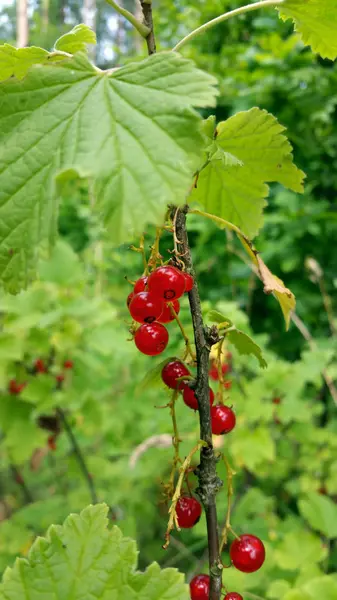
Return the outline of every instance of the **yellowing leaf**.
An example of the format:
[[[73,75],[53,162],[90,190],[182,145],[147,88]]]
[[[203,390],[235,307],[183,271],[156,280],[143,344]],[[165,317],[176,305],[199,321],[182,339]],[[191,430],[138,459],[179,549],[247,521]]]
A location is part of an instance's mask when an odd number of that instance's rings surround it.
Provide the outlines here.
[[[337,57],[337,38],[336,34],[337,28],[337,5],[336,0],[284,0],[282,6],[278,9],[283,20],[290,18],[294,21],[296,30],[301,36],[305,44],[311,46],[312,50],[318,53],[324,58],[328,58],[334,61]]]

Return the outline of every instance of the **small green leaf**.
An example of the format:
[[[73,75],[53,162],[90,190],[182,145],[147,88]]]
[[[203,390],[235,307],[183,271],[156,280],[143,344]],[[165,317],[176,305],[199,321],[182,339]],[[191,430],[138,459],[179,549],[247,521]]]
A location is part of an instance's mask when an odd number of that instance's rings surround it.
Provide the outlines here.
[[[278,8],[281,17],[284,21],[290,18],[294,21],[296,31],[300,34],[304,44],[311,46],[312,50],[318,53],[324,58],[328,58],[334,61],[337,57],[337,39],[336,35],[337,27],[337,5],[335,0],[284,0],[281,7]]]
[[[306,497],[299,500],[299,509],[301,514],[309,523],[312,528],[318,531],[329,539],[337,538],[337,505],[329,498],[313,492],[307,494]]]
[[[302,192],[304,173],[293,164],[292,147],[283,133],[285,128],[279,124],[276,118],[264,110],[253,108],[248,111],[240,112],[217,126],[216,144],[219,150],[211,155],[209,164],[201,170],[196,188],[191,192],[191,200],[196,200],[210,212],[240,227],[244,234],[251,238],[257,234],[263,223],[262,213],[269,191],[267,182],[279,182],[288,188],[297,192]]]
[[[226,336],[230,342],[234,345],[240,354],[245,355],[253,354],[257,359],[259,363],[262,368],[267,368],[267,363],[263,357],[261,348],[251,339],[252,338],[242,331],[237,329],[235,329],[227,332]]]
[[[55,44],[55,50],[66,52],[70,54],[74,54],[77,52],[83,52],[87,51],[87,44],[96,44],[96,36],[95,32],[86,25],[80,24],[74,27],[71,31],[65,34],[58,39]]]
[[[108,530],[108,506],[99,504],[85,509],[79,515],[73,514],[68,517],[63,526],[51,525],[45,538],[37,538],[28,554],[28,559],[17,559],[13,567],[6,569],[0,589],[0,600],[21,600],[29,597],[29,600],[40,600],[49,598],[55,600],[82,600],[89,597],[98,600],[122,599],[135,600],[188,600],[188,588],[184,581],[184,577],[175,569],[162,569],[156,564],[151,565],[145,573],[135,572],[137,557],[136,544],[131,540],[123,537],[121,531],[115,526]]]
[[[226,327],[231,326],[232,322],[229,318],[225,316],[220,312],[216,310],[210,310],[207,314],[207,318],[212,322],[214,322],[220,324],[226,324]]]
[[[202,121],[202,130],[205,135],[210,139],[213,140],[216,126],[216,118],[214,115],[210,115],[208,118]]]
[[[43,64],[50,54],[45,50],[41,48],[32,46],[28,48],[20,48],[18,49],[8,44],[5,44],[0,46],[0,82],[3,82],[13,76],[19,80],[24,77],[32,66],[38,64]],[[65,57],[61,57],[62,60]]]

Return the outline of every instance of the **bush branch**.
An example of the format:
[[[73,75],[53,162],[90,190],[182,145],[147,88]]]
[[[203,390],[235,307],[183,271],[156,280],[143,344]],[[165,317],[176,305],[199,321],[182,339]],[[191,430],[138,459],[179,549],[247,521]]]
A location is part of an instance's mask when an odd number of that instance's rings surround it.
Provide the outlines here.
[[[189,293],[189,300],[194,332],[197,361],[197,376],[194,387],[196,396],[198,400],[200,427],[200,439],[207,444],[200,450],[200,464],[195,472],[198,477],[199,485],[196,491],[202,501],[205,511],[207,526],[210,578],[210,600],[220,600],[222,581],[222,565],[219,550],[219,540],[216,505],[216,495],[222,485],[222,481],[217,477],[216,466],[217,460],[215,456],[212,441],[211,421],[209,395],[209,353],[213,342],[210,330],[205,327],[202,316],[200,300],[186,228],[186,214],[189,208],[186,206],[177,211],[175,222],[175,232],[186,269],[193,277],[195,282],[193,288]]]

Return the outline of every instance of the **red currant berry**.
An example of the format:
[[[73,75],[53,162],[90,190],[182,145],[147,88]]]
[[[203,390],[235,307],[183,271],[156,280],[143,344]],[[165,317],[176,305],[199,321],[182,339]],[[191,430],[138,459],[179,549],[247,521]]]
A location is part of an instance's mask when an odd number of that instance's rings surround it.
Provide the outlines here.
[[[247,573],[255,572],[260,569],[264,562],[265,558],[265,549],[261,540],[256,536],[249,534],[240,535],[240,538],[233,541],[230,548],[230,557],[233,564],[238,570]]]
[[[279,397],[275,397],[272,402],[277,405],[281,403],[281,398]]]
[[[181,271],[174,267],[167,265],[168,266],[163,266],[156,269],[151,273],[148,279],[148,288],[158,296],[167,300],[173,300],[182,296],[185,290],[185,279]]]
[[[228,390],[229,389],[231,389],[232,385],[232,381],[230,380],[228,380],[224,382],[224,388]]]
[[[161,323],[142,324],[137,331],[134,338],[136,346],[141,352],[147,355],[154,356],[159,354],[164,351],[168,343],[169,337],[167,329]]]
[[[128,309],[129,307],[131,302],[135,294],[133,293],[135,292],[131,292],[127,297],[127,302],[126,302]]]
[[[8,390],[9,394],[16,395],[20,394],[27,384],[25,383],[20,383],[13,379],[12,381],[11,379],[8,386]]]
[[[134,287],[134,294],[137,294],[146,290],[146,289],[148,278],[147,276],[142,276],[135,282]]]
[[[130,304],[129,309],[131,315],[134,320],[140,323],[152,323],[158,319],[161,315],[163,311],[164,305],[163,301],[152,293],[150,292],[139,292],[141,293],[135,294]]]
[[[192,290],[194,283],[194,281],[193,276],[186,272],[183,272],[183,275],[185,279],[185,292],[188,292]]]
[[[214,381],[218,381],[219,377],[218,368],[217,364],[213,362],[210,368],[209,373],[210,378],[214,380]],[[222,374],[225,375],[230,371],[230,365],[226,363],[225,362],[222,366],[221,371],[222,369]]]
[[[191,600],[209,600],[210,578],[208,575],[201,574],[196,576],[191,580],[190,585],[190,594]]]
[[[185,404],[189,407],[194,410],[198,410],[198,403],[194,390],[193,390],[187,385],[185,385],[183,389],[183,400]],[[212,406],[214,402],[214,394],[213,390],[209,387],[210,405]]]
[[[63,382],[65,378],[65,375],[63,374],[60,374],[56,375],[56,380],[60,386]]]
[[[73,361],[69,360],[65,360],[67,361],[64,361],[63,366],[65,369],[73,369],[74,364]]]
[[[162,313],[159,319],[158,318],[158,322],[163,323],[167,323],[173,321],[175,317],[173,315],[170,308],[169,304],[165,303],[164,304],[164,308]],[[173,308],[176,314],[179,314],[180,310],[180,305],[179,300],[175,300],[172,302]]]
[[[202,506],[195,498],[187,496],[181,496],[178,501],[176,507],[176,511],[178,523],[180,528],[190,528],[197,524],[200,518],[202,511]]]
[[[37,359],[34,364],[34,366],[36,373],[46,373],[47,371],[46,365],[42,359]]]
[[[235,414],[231,408],[227,406],[221,405],[216,405],[211,408],[211,412],[212,434],[219,435],[226,434],[233,430],[235,426],[236,422],[236,418]]]
[[[226,595],[224,599],[225,600],[243,600],[243,596],[242,598],[241,594],[235,592],[231,592],[227,594]]]
[[[179,382],[176,380],[182,377],[190,375],[189,371],[184,364],[177,360],[171,361],[164,366],[162,370],[162,380],[169,388],[174,389],[183,389],[185,385],[183,380]]]

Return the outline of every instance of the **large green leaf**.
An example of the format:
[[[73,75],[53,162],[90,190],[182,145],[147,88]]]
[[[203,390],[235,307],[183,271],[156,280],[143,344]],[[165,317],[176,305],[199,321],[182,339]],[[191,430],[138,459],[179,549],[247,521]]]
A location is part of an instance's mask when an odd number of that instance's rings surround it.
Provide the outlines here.
[[[146,222],[161,221],[167,203],[183,203],[191,182],[191,175],[199,161],[204,139],[200,130],[200,116],[191,107],[213,105],[215,96],[214,78],[196,69],[192,63],[175,53],[165,52],[120,69],[103,72],[92,65],[84,55],[45,66],[33,67],[22,81],[8,80],[0,86],[0,275],[9,291],[16,291],[25,286],[34,274],[37,249],[41,240],[54,234],[57,209],[55,199],[55,175],[63,176],[74,171],[95,179],[98,203],[110,228],[111,237],[117,244],[142,229]]]
[[[284,4],[279,8],[280,16],[285,20],[291,17],[295,23],[295,28],[300,34],[305,44],[311,46],[314,52],[318,53],[324,58],[328,58],[332,60],[337,59],[337,39],[336,35],[337,27],[337,5],[335,0],[284,0]]]
[[[330,539],[337,538],[337,506],[331,499],[313,492],[306,495],[306,497],[299,500],[299,509],[304,518],[308,521],[312,528],[318,531],[328,538]]]
[[[80,600],[92,598],[96,600],[188,600],[187,588],[183,576],[174,569],[161,570],[157,564],[152,564],[145,573],[135,572],[137,553],[135,543],[131,540],[123,537],[117,526],[108,531],[108,507],[102,504],[85,508],[80,515],[71,514],[66,520],[63,526],[52,525],[49,529],[46,538],[38,538],[29,552],[28,560],[18,558],[14,566],[6,570],[0,590],[0,600],[21,600],[25,598],[32,600]]]
[[[226,121],[219,123],[216,129],[216,139],[209,149],[209,164],[201,170],[196,187],[191,194],[191,200],[196,200],[210,212],[229,221],[237,226],[250,238],[255,236],[263,223],[262,213],[269,190],[266,182],[278,182],[297,192],[303,192],[303,173],[293,163],[291,144],[283,134],[284,128],[273,115],[264,110],[254,108],[248,111],[240,112]],[[218,147],[218,151],[214,150],[215,143]]]

